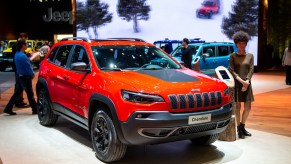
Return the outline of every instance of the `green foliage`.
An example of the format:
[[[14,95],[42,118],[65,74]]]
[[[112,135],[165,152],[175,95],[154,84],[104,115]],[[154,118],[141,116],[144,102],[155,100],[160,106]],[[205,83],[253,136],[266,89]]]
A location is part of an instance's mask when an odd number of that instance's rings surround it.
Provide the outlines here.
[[[247,32],[250,36],[250,37],[259,35],[258,34],[258,12],[259,0],[237,0],[232,7],[232,12],[229,12],[229,17],[223,17],[221,28],[222,28],[222,32],[230,39],[232,39],[233,34],[238,31],[242,31]]]
[[[77,30],[86,30],[90,38],[91,38],[89,32],[89,28],[92,28],[95,35],[95,39],[99,38],[98,37],[98,35],[97,31],[98,27],[105,25],[106,23],[110,23],[112,19],[112,13],[109,13],[108,10],[108,4],[104,3],[100,3],[100,1],[98,0],[87,0],[87,2],[85,4],[81,2],[77,2],[77,11],[76,15],[77,19],[76,26],[77,26]]]
[[[291,21],[289,21],[291,16],[291,1],[289,0],[269,0],[268,9],[268,23],[267,28],[268,34],[268,38],[267,42],[272,45],[273,45],[274,49],[274,58],[276,58],[281,59],[285,49],[291,41]],[[281,60],[277,63],[281,64]]]
[[[134,26],[133,24],[134,32],[139,32],[138,21],[139,20],[148,20],[149,18],[150,6],[146,5],[146,0],[119,0],[119,2],[117,6],[117,12],[120,18],[129,22],[129,21],[133,20]]]

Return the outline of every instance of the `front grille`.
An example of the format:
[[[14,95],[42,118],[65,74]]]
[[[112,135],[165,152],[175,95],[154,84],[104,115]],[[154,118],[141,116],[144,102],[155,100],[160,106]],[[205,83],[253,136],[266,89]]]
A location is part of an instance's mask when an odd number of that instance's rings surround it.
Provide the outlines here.
[[[190,134],[200,132],[211,130],[216,129],[216,127],[217,123],[212,123],[210,124],[206,124],[202,126],[192,126],[188,127],[185,131],[185,134]]]
[[[217,129],[223,128],[228,125],[228,124],[230,120],[224,120],[224,121],[209,123],[196,125],[184,126],[176,128],[143,128],[139,130],[139,134],[146,137],[151,138],[163,138],[175,136],[179,136],[193,134],[201,132],[209,131]]]
[[[202,108],[216,106],[221,104],[222,102],[222,93],[220,92],[202,92],[204,93],[186,94],[187,95],[182,94],[174,95],[175,94],[168,95],[169,100],[171,105],[171,109],[173,110],[182,109],[180,110],[187,109]]]

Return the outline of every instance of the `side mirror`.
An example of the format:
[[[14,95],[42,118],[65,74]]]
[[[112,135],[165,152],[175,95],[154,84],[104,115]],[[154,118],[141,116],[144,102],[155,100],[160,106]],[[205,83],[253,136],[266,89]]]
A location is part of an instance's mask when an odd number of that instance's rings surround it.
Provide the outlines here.
[[[89,66],[84,62],[74,62],[76,63],[72,63],[71,66],[71,70],[73,70],[85,72],[90,72],[90,69],[86,68]]]

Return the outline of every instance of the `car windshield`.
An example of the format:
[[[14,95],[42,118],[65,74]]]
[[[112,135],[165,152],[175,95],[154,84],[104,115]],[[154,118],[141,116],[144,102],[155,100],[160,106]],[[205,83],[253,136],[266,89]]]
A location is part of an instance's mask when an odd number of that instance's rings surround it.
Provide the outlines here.
[[[92,46],[92,51],[99,67],[102,70],[110,70],[114,71],[123,70],[130,70],[153,69],[178,69],[182,67],[178,64],[167,55],[160,50],[154,46],[149,46],[151,47],[145,46]]]
[[[178,47],[171,53],[171,56],[176,57],[182,57],[182,51],[184,47],[182,46]],[[189,47],[191,47],[193,51],[192,50],[193,54],[194,56],[196,54],[198,49],[199,49],[200,46],[194,45],[189,45]]]
[[[12,48],[14,44],[18,43],[15,41],[11,42],[13,41],[9,42],[8,47],[8,48]]]
[[[213,4],[215,3],[210,1],[206,1],[202,4],[205,6],[211,7],[216,6]]]

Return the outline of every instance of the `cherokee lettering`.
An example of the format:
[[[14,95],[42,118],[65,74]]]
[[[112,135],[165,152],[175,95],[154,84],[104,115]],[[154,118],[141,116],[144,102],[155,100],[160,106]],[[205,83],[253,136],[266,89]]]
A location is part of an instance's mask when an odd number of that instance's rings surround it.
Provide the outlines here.
[[[202,117],[198,118],[192,118],[193,123],[195,121],[207,120],[209,118],[207,117]]]

